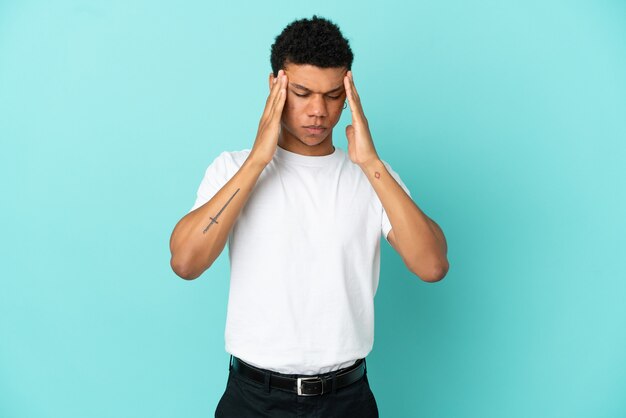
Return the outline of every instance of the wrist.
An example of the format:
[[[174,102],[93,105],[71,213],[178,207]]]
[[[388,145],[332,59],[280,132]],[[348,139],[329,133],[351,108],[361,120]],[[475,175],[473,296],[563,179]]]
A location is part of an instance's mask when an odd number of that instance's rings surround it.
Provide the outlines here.
[[[269,163],[270,162],[264,160],[264,159],[258,157],[254,151],[255,150],[251,151],[246,160],[244,163],[245,164],[260,170],[263,170]]]
[[[384,165],[381,159],[377,156],[376,157],[369,160],[365,162],[361,163],[358,164],[361,169],[365,172],[367,173],[373,170],[377,170],[383,169]]]

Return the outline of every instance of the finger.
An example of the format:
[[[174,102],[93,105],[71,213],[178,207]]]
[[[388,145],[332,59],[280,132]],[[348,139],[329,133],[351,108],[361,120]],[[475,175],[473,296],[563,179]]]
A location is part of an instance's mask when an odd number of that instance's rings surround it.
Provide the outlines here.
[[[352,71],[349,71],[350,87],[353,99],[355,103],[355,108],[359,114],[360,118],[362,118],[362,120],[365,120],[365,116],[362,104],[357,90],[353,80],[353,75]]]
[[[280,79],[283,74],[282,68],[278,73],[277,77],[274,78],[274,82],[271,89],[270,93],[267,98],[265,108],[262,116],[262,120],[269,117],[270,114],[280,90],[280,84],[276,81],[280,80]]]
[[[347,100],[348,100],[351,112],[355,111],[354,110],[354,100],[352,92],[351,84],[350,83],[349,77],[350,76],[346,75],[343,80],[346,93]]]
[[[284,74],[284,72],[281,68],[278,73],[276,77],[274,79],[271,90],[266,103],[267,105],[271,105],[274,101],[277,94],[278,94],[279,88],[278,82],[283,74]]]
[[[287,76],[283,74],[277,83],[279,90],[275,98],[270,115],[270,119],[275,122],[279,121],[282,115],[282,111],[283,111],[286,100],[286,89],[288,82]]]
[[[356,101],[360,102],[360,97],[357,90],[354,82],[353,75],[352,71],[349,71],[349,75],[350,83],[352,89],[353,95]]]
[[[278,80],[275,87],[277,90],[273,98],[273,101],[271,107],[271,114],[275,111],[276,107],[280,101],[284,101],[284,93],[283,91],[286,86],[285,85],[286,75],[282,74]]]
[[[282,69],[275,78],[266,101],[262,116],[260,120],[259,125],[263,124],[265,120],[267,120],[270,116],[274,101],[278,91],[277,85],[276,81],[279,79]]]
[[[360,108],[360,103],[356,99],[354,94],[354,90],[349,78],[348,74],[344,79],[344,86],[346,91],[351,112],[352,116],[353,122],[354,123],[361,120],[362,112]]]

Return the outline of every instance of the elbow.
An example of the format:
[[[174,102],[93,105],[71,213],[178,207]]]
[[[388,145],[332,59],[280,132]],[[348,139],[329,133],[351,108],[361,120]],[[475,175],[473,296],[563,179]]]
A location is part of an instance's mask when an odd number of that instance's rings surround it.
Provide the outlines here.
[[[200,276],[196,270],[192,268],[191,263],[190,263],[175,257],[173,255],[170,260],[170,265],[175,274],[181,278],[187,280],[194,280]]]
[[[424,264],[417,266],[409,266],[409,270],[423,281],[425,282],[432,283],[437,282],[441,280],[447,275],[449,268],[449,264],[447,260],[442,261],[444,262],[440,262],[429,264],[425,267]]]
[[[434,269],[433,269],[431,273],[429,274],[422,274],[422,276],[420,276],[421,280],[426,281],[424,282],[432,283],[437,282],[443,279],[446,275],[448,270],[447,267],[438,267]]]

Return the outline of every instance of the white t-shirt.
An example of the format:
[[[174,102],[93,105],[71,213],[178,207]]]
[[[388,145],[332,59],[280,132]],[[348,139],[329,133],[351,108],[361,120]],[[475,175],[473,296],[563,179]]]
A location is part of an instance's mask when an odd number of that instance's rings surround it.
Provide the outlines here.
[[[228,241],[231,276],[225,335],[225,350],[254,366],[289,374],[321,374],[351,365],[359,358],[366,357],[373,347],[374,331],[374,299],[379,279],[381,234],[387,239],[391,224],[374,189],[360,167],[352,162],[346,152],[336,147],[332,154],[324,156],[306,156],[287,151],[279,146],[272,161],[265,167],[232,229]],[[239,169],[251,152],[247,150],[223,152],[210,164],[198,189],[197,200],[190,211],[206,203]],[[409,191],[389,165],[383,161],[387,169],[409,195]]]

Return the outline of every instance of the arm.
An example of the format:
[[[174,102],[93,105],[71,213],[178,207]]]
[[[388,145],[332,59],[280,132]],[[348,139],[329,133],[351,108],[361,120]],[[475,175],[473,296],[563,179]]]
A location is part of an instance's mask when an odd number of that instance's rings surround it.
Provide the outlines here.
[[[287,80],[281,70],[271,85],[271,89],[252,150],[244,163],[233,177],[206,203],[182,218],[175,227],[170,237],[171,267],[176,274],[185,279],[191,280],[198,277],[209,268],[222,251],[232,228],[264,168],[271,161],[276,150],[280,128],[280,119],[285,101]]]
[[[209,268],[217,257],[221,254],[231,230],[265,166],[253,158],[251,153],[237,173],[206,203],[182,218],[175,227],[170,238],[171,266],[174,272],[181,277],[190,280],[196,278]]]
[[[388,171],[382,161],[374,160],[361,166],[377,194],[389,218],[392,228],[388,235],[388,239],[393,248],[398,252],[408,269],[423,280],[430,282],[441,280],[446,274],[449,268],[447,257],[447,244],[444,236],[437,224],[424,214]]]
[[[378,196],[393,228],[387,236],[392,246],[400,255],[408,269],[423,280],[430,282],[441,280],[446,274],[449,268],[447,257],[447,244],[441,229],[420,210],[389,172],[378,156],[373,143],[367,120],[364,114],[358,93],[355,87],[351,70],[344,79],[344,85],[352,115],[352,124],[346,127],[350,159],[361,167]]]

